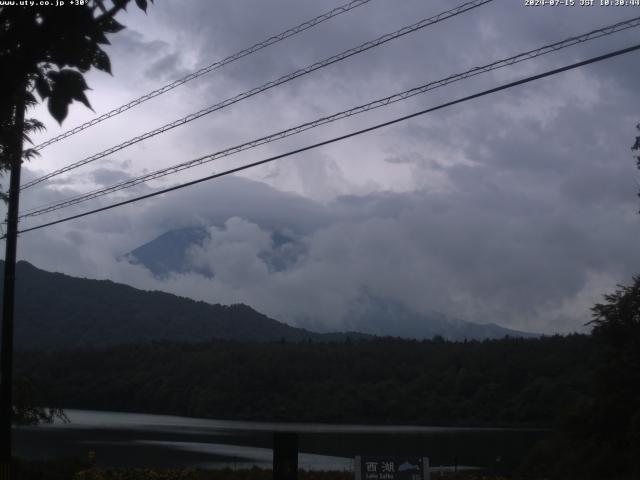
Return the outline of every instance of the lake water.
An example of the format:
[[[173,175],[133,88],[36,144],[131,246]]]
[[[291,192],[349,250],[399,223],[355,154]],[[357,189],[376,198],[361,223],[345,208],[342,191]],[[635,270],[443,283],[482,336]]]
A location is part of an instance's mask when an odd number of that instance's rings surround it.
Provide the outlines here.
[[[486,429],[410,426],[391,426],[279,423],[214,420],[172,416],[75,410],[64,410],[71,422],[33,427],[19,427],[14,429],[15,452],[18,456],[35,459],[67,457],[86,458],[90,450],[96,452],[96,463],[101,467],[224,468],[271,467],[273,432],[294,432],[300,435],[299,467],[308,470],[352,470],[354,456],[426,456],[430,458],[432,467],[459,465],[480,467],[506,473],[517,465],[534,443],[545,435],[544,431],[509,429]]]

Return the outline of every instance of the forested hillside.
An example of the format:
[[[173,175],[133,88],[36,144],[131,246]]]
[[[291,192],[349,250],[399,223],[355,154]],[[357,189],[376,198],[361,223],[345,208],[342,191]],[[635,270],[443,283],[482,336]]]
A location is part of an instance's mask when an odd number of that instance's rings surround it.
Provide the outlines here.
[[[160,343],[46,353],[40,352],[20,353],[15,366],[41,387],[52,405],[75,408],[144,412],[233,419],[336,422],[397,423],[473,426],[549,426],[572,405],[586,395],[590,366],[591,337],[576,336],[533,339],[509,339],[486,341],[448,342],[438,339],[420,342],[386,338],[367,341],[348,341],[343,343],[287,342],[253,344],[219,341],[197,344]]]
[[[246,305],[214,305],[157,291],[144,291],[106,280],[92,280],[43,271],[22,260],[17,264],[15,341],[18,348],[49,349],[102,346],[129,343],[149,343],[154,340],[163,340],[200,342],[214,338],[250,341],[262,341],[316,339],[344,339],[340,334],[323,335],[290,326],[270,318]],[[361,335],[351,334],[355,338]]]
[[[244,304],[226,305],[207,303],[158,291],[146,291],[110,281],[81,278],[41,270],[22,260],[17,264],[15,341],[18,348],[47,349],[98,347],[129,343],[143,344],[161,340],[181,342],[197,342],[218,339],[258,342],[286,340],[342,341],[348,337],[354,339],[371,337],[368,333],[350,332],[317,333],[303,328],[297,328],[269,317]],[[360,319],[371,325],[381,321],[387,322],[392,335],[413,338],[412,333],[423,339],[439,335],[452,339],[468,339],[501,338],[506,335],[530,337],[535,335],[508,329],[494,324],[479,324],[458,320],[454,321],[443,316],[422,317],[391,306],[381,318],[380,313],[368,315]],[[0,278],[0,292],[3,286]]]

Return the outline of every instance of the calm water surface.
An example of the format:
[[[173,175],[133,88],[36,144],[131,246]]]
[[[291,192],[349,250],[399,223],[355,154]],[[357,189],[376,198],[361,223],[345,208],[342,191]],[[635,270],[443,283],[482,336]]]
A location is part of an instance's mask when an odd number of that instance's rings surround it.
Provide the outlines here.
[[[173,416],[75,410],[66,410],[70,423],[57,422],[51,425],[15,428],[14,433],[16,455],[28,458],[78,457],[87,458],[88,451],[96,451],[97,465],[105,467],[224,468],[271,467],[273,432],[294,432],[300,435],[299,466],[307,470],[352,470],[354,455],[429,456],[432,466],[455,465],[477,466],[497,471],[508,471],[517,465],[534,443],[545,436],[546,432],[531,430],[454,428],[446,427],[351,425],[254,422],[201,419]]]

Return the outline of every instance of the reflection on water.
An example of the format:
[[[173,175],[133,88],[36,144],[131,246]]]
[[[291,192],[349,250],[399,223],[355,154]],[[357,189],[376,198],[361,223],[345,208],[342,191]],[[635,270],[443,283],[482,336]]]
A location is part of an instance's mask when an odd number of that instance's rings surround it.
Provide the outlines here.
[[[205,468],[230,468],[234,469],[251,468],[255,466],[262,468],[272,468],[273,451],[267,448],[251,447],[213,443],[181,442],[139,441],[144,444],[169,447],[174,449],[198,452],[209,455],[232,458],[234,461],[202,463],[198,466]],[[298,458],[299,468],[306,470],[330,470],[353,471],[353,459],[341,457],[300,453]]]
[[[71,423],[65,423],[58,419],[52,427],[95,428],[140,428],[167,431],[174,427],[180,429],[195,429],[227,431],[289,432],[338,433],[427,433],[469,431],[503,431],[507,429],[493,428],[474,428],[384,425],[354,425],[314,423],[258,422],[206,419],[164,415],[95,411],[69,409],[64,411]]]
[[[97,465],[105,467],[149,467],[172,468],[189,467],[212,468],[229,468],[272,467],[272,432],[295,432],[300,434],[299,466],[307,470],[353,470],[353,458],[357,455],[376,456],[429,456],[432,466],[460,464],[479,466],[494,470],[507,471],[517,465],[535,441],[541,438],[546,432],[530,430],[450,428],[446,427],[304,424],[215,420],[159,415],[73,410],[65,410],[72,423],[57,422],[51,425],[15,428],[14,435],[17,455],[29,458],[74,457],[86,458],[88,451],[97,452]]]

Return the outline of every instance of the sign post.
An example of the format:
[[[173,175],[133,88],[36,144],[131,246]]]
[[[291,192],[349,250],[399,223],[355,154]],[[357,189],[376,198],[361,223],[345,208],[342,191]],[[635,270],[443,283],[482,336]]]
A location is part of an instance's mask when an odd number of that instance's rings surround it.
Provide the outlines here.
[[[273,438],[273,480],[297,480],[298,470],[298,442],[299,444],[298,434],[294,433],[279,432],[275,432]]]
[[[425,457],[372,457],[356,456],[354,465],[355,475],[355,480],[430,480],[429,458]]]

